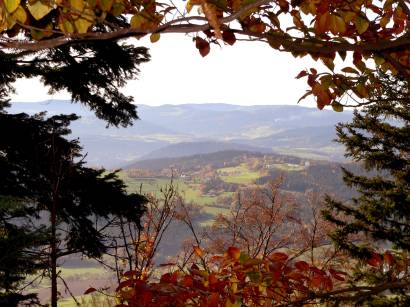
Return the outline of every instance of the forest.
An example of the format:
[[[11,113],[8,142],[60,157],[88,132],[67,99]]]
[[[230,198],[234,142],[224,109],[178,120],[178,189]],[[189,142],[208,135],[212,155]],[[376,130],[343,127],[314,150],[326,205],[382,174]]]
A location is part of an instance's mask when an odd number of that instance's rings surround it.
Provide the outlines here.
[[[163,0],[3,0],[0,6],[0,306],[273,306],[410,306],[410,162],[410,0],[322,0],[190,0],[182,2]],[[262,45],[272,51],[272,57],[279,52],[295,58],[312,59],[318,63],[316,67],[301,66],[297,79],[306,80],[306,90],[301,89],[300,101],[308,100],[315,104],[317,113],[326,108],[338,113],[353,109],[351,120],[336,124],[336,142],[344,147],[346,162],[320,161],[299,155],[233,150],[174,158],[140,160],[117,171],[89,166],[79,138],[71,138],[71,128],[80,117],[75,114],[9,112],[19,80],[35,78],[53,94],[63,92],[71,96],[71,102],[83,105],[109,127],[129,127],[139,118],[135,97],[124,93],[121,88],[144,72],[140,65],[155,60],[139,40],[147,36],[152,45],[171,33],[192,40],[196,58],[207,58],[219,47],[241,48],[242,44]],[[198,93],[214,90],[211,76],[208,84],[198,84]],[[90,275],[76,290],[69,283],[82,278],[81,274]],[[90,271],[80,272],[69,263],[81,264]],[[235,91],[227,76],[226,91]],[[108,274],[100,281],[101,268]],[[275,95],[268,89],[260,89],[268,95]],[[161,84],[155,84],[155,91],[161,90]],[[195,79],[197,72],[186,77]]]

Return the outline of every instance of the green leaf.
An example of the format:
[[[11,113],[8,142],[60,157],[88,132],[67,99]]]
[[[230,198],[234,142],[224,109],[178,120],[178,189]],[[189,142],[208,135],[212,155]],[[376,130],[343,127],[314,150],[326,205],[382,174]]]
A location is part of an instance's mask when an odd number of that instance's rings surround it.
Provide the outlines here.
[[[30,1],[27,6],[27,7],[30,13],[36,20],[40,20],[41,19],[49,13],[52,9],[52,7],[42,3],[41,1],[37,1],[37,2],[30,4]]]

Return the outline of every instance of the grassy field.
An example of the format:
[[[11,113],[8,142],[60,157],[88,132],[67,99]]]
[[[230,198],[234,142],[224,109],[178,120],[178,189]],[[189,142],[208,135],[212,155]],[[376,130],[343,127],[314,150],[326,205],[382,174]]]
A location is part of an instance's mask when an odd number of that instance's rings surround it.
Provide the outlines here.
[[[234,167],[227,167],[218,169],[218,175],[219,173],[221,179],[228,183],[247,184],[253,183],[253,182],[261,176],[259,172],[252,171],[248,168],[246,164],[241,164],[241,165]]]
[[[171,180],[170,178],[155,178],[151,179],[135,178],[130,178],[123,174],[123,178],[127,185],[127,189],[129,192],[133,192],[152,193],[157,196],[161,195],[161,190],[165,187],[170,184]],[[199,190],[199,184],[186,184],[183,180],[179,179],[173,179],[173,184],[176,186],[179,193],[183,196],[186,201],[201,205],[208,205],[214,203],[217,197],[202,196]]]

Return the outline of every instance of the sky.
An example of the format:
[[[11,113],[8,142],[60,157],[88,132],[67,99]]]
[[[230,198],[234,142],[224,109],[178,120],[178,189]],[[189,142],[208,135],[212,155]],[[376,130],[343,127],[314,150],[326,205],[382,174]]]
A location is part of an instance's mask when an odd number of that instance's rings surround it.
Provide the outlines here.
[[[299,98],[304,94],[308,87],[304,79],[296,80],[295,76],[303,69],[319,65],[308,58],[296,59],[288,53],[281,53],[272,49],[266,44],[255,42],[238,42],[232,46],[226,45],[219,46],[212,45],[210,54],[203,58],[199,54],[191,37],[180,34],[164,34],[157,43],[151,44],[148,37],[139,40],[133,39],[135,45],[144,45],[150,49],[151,61],[140,66],[141,71],[137,80],[129,81],[127,85],[123,90],[125,94],[133,96],[136,104],[156,105],[171,104],[202,103],[226,103],[242,105],[268,105],[281,104],[296,105]],[[19,80],[16,84],[17,94],[12,96],[12,101],[39,101],[51,99],[71,99],[67,93],[48,95],[47,90],[38,80]],[[314,98],[309,98],[300,105],[315,107]]]

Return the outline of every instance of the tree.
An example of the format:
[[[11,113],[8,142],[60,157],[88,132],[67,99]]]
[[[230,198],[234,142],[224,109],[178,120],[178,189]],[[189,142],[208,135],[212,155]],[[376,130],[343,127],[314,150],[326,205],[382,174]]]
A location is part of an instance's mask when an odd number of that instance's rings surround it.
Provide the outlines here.
[[[206,236],[208,243],[208,248],[212,251],[218,253],[222,253],[230,246],[235,246],[246,252],[251,257],[257,257],[266,258],[277,250],[294,246],[296,235],[300,230],[296,215],[296,207],[292,198],[288,196],[284,196],[280,189],[283,179],[279,178],[274,181],[269,182],[267,186],[262,188],[249,188],[238,192],[237,197],[233,200],[228,214],[219,214],[212,225],[206,230]]]
[[[19,285],[23,282],[27,275],[36,273],[39,270],[45,268],[43,264],[37,262],[32,256],[33,249],[46,243],[46,239],[45,234],[42,229],[38,230],[33,228],[27,216],[33,214],[32,209],[22,204],[22,201],[16,198],[0,196],[0,248],[2,252],[0,259],[0,305],[5,306],[15,306],[34,303],[37,303],[37,298],[35,294],[22,294],[18,291]],[[19,225],[14,222],[19,219]]]
[[[14,90],[13,83],[20,78],[40,77],[45,86],[50,86],[50,94],[64,89],[71,94],[73,102],[79,102],[86,105],[95,112],[96,116],[115,126],[121,125],[126,126],[131,124],[133,119],[138,119],[136,107],[133,103],[133,98],[122,94],[118,88],[124,85],[127,80],[135,78],[139,72],[138,67],[141,63],[148,61],[149,57],[146,48],[137,47],[110,41],[108,42],[97,42],[72,46],[64,46],[57,48],[30,53],[22,52],[6,52],[0,49],[0,64],[2,68],[0,79],[0,99],[6,101],[8,95]]]
[[[410,246],[410,130],[410,101],[408,80],[404,80],[381,75],[384,87],[379,90],[379,95],[375,98],[380,102],[367,106],[360,111],[355,111],[353,121],[349,123],[342,123],[337,126],[338,141],[346,146],[346,156],[363,164],[369,173],[365,175],[357,175],[343,168],[344,181],[348,186],[357,189],[358,195],[349,203],[344,203],[327,197],[327,210],[324,211],[325,217],[335,225],[337,229],[330,234],[337,247],[358,258],[367,259],[372,263],[379,263],[381,258],[376,252],[381,249],[391,246],[399,252],[410,252]],[[403,286],[398,294],[391,299],[396,304],[406,304],[410,301],[407,287]],[[381,279],[390,277],[383,274],[366,274],[372,284]],[[382,296],[379,300],[390,299]]]
[[[172,1],[139,0],[135,1],[121,0],[94,1],[82,0],[59,1],[45,0],[6,0],[1,5],[1,47],[11,56],[29,56],[40,50],[51,50],[66,46],[70,47],[87,42],[104,41],[112,42],[129,37],[140,37],[149,34],[152,42],[157,41],[162,33],[193,33],[195,45],[203,57],[209,53],[211,44],[218,44],[222,41],[233,46],[237,37],[243,40],[263,42],[273,49],[291,54],[297,57],[309,55],[316,60],[320,59],[331,71],[319,74],[316,69],[302,71],[298,77],[307,77],[309,89],[304,97],[311,95],[315,96],[319,109],[331,104],[335,110],[341,111],[345,96],[358,99],[357,104],[361,104],[363,99],[369,98],[380,83],[377,73],[368,60],[374,60],[374,65],[388,74],[409,77],[410,67],[410,49],[408,28],[410,17],[409,0],[368,1],[364,0],[345,1],[287,0],[188,0],[185,7]],[[337,53],[343,61],[352,62],[354,67],[335,67],[335,58]]]
[[[78,117],[74,115],[63,115],[46,118],[42,115],[30,116],[23,114],[12,115],[0,112],[0,131],[13,131],[13,133],[4,134],[0,140],[0,195],[19,199],[24,210],[23,217],[39,230],[45,229],[47,244],[37,245],[32,242],[32,247],[36,249],[27,254],[24,242],[15,247],[14,253],[20,261],[29,256],[40,266],[49,268],[52,287],[52,306],[57,306],[57,297],[58,259],[71,254],[80,253],[89,257],[100,257],[107,249],[104,231],[111,222],[113,216],[119,216],[138,224],[144,209],[145,197],[137,194],[126,194],[124,183],[113,173],[107,173],[103,170],[92,169],[85,166],[78,141],[66,139],[70,131],[67,126]],[[19,223],[19,216],[14,214],[8,223],[10,229],[18,229],[22,235],[33,235],[31,230],[24,234],[25,229]],[[11,268],[19,275],[19,263]]]

